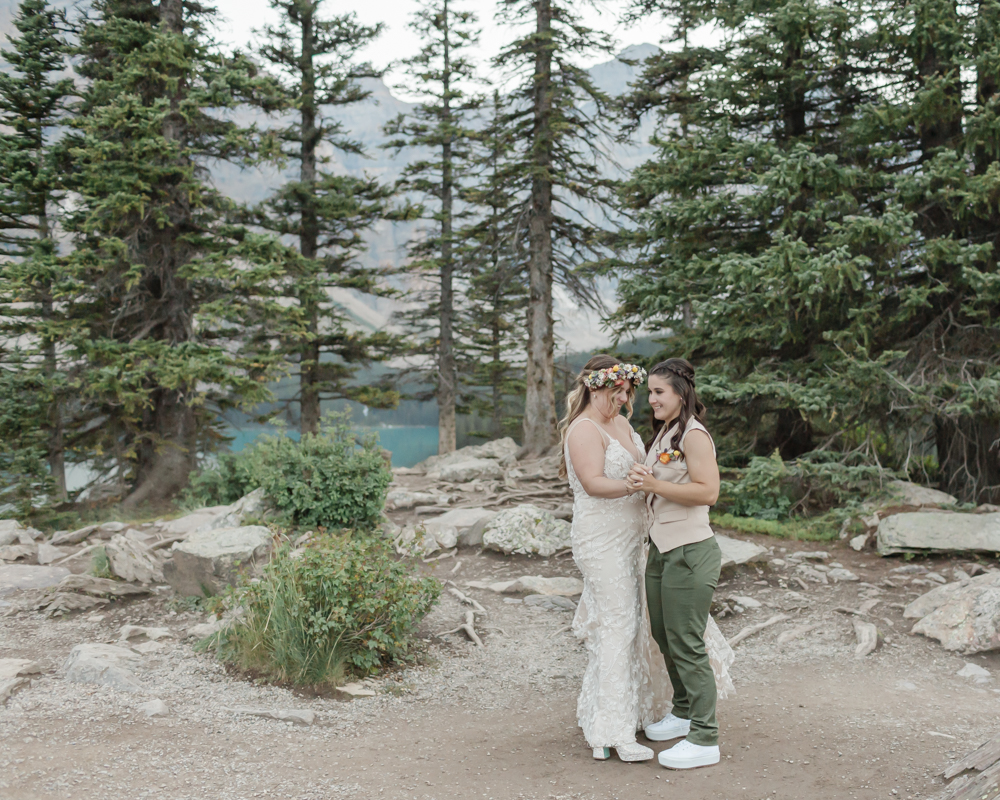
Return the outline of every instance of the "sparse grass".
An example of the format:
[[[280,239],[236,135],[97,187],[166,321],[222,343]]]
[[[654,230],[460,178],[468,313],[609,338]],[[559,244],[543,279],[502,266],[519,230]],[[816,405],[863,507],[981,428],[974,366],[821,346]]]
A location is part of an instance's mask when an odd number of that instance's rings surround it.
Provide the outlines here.
[[[92,551],[89,573],[100,578],[114,579],[115,577],[111,571],[109,561],[104,547],[102,546]]]
[[[732,530],[737,532],[772,536],[777,538],[807,541],[828,541],[837,539],[847,512],[841,509],[836,509],[822,515],[810,518],[798,517],[786,520],[764,520],[752,517],[740,517],[729,514],[711,513],[711,520],[714,528]],[[849,526],[848,531],[853,533],[853,528]]]

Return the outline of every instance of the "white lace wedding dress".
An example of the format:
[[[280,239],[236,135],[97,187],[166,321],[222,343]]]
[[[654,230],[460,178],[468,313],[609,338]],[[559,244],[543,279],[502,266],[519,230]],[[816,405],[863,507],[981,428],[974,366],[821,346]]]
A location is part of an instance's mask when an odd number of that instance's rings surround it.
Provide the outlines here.
[[[593,748],[617,746],[634,742],[636,731],[663,717],[670,709],[672,690],[664,661],[650,633],[643,578],[647,552],[647,509],[642,492],[613,500],[589,496],[576,476],[568,451],[569,433],[580,422],[596,425],[606,443],[604,475],[609,479],[624,480],[635,461],[633,453],[586,417],[576,420],[567,433],[566,461],[569,482],[574,494],[572,537],[573,557],[584,578],[584,589],[573,623],[573,633],[585,643],[589,658],[578,701],[577,716],[587,742]],[[732,651],[710,616],[705,640],[715,674],[720,699],[734,690],[727,670],[733,659]],[[633,430],[632,437],[637,453],[644,452],[642,440]]]

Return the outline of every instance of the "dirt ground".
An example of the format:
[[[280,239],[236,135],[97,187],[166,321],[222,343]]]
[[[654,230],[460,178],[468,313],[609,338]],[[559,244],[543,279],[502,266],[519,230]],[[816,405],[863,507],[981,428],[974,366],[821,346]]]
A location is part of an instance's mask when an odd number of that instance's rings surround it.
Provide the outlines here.
[[[420,663],[370,682],[377,696],[353,699],[307,696],[233,677],[209,655],[195,652],[183,631],[203,618],[172,604],[168,593],[54,621],[23,614],[0,618],[0,657],[37,659],[45,672],[0,709],[0,796],[3,800],[157,798],[304,798],[521,800],[654,797],[726,800],[808,800],[931,797],[941,788],[940,770],[999,731],[1000,680],[971,681],[956,674],[969,660],[1000,676],[1000,653],[965,658],[946,652],[937,642],[909,634],[902,606],[934,585],[915,574],[890,573],[907,562],[849,550],[843,543],[820,546],[744,536],[767,546],[779,560],[794,550],[831,550],[831,558],[859,575],[860,582],[797,586],[790,566],[752,566],[724,576],[717,597],[752,596],[763,606],[718,619],[726,637],[782,611],[793,617],[739,643],[733,670],[738,695],[719,704],[722,764],[688,772],[667,771],[654,761],[638,764],[594,760],[575,723],[576,696],[584,665],[583,648],[567,630],[572,613],[532,607],[484,590],[465,589],[489,610],[480,624],[486,647],[478,650],[461,635],[434,636],[459,624],[464,609],[447,595],[423,623]],[[160,625],[175,633],[162,648],[141,657],[133,669],[147,692],[131,693],[64,681],[59,671],[71,648],[82,642],[114,642],[123,624]],[[577,574],[570,558],[507,557],[465,549],[424,569],[455,581]],[[850,618],[834,608],[857,608],[866,597],[880,600],[870,614],[885,639],[876,652],[858,661]],[[307,728],[238,713],[244,707],[312,709],[318,716]],[[939,558],[911,561],[948,577],[965,559]],[[137,707],[156,696],[171,709],[165,717],[146,718]],[[779,647],[778,634],[805,623],[820,627]],[[673,743],[654,743],[657,752]]]

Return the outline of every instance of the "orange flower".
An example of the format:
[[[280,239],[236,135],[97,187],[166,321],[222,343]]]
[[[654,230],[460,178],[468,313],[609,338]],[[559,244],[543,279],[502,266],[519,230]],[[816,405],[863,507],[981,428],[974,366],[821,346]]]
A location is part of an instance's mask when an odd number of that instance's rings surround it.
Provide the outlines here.
[[[659,455],[659,459],[660,463],[665,464],[669,463],[671,459],[671,455],[665,451]]]

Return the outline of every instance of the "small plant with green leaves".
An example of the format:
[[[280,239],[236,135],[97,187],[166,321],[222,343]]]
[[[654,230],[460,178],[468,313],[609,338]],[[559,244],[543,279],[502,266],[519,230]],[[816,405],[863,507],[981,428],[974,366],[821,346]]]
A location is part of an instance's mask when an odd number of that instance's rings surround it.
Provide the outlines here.
[[[320,536],[301,553],[286,546],[277,552],[258,580],[244,582],[230,592],[226,603],[244,610],[220,638],[219,655],[223,660],[272,680],[300,685],[336,685],[348,671],[370,675],[386,664],[405,662],[411,658],[412,637],[416,627],[438,598],[441,588],[437,579],[415,576],[411,565],[394,558],[389,543],[374,537],[345,534]]]
[[[388,465],[383,458],[375,435],[358,436],[347,423],[346,416],[334,416],[315,434],[305,434],[298,440],[284,434],[266,435],[240,453],[223,456],[215,467],[202,471],[191,483],[187,499],[201,504],[230,503],[258,487],[262,487],[270,505],[293,525],[309,527],[375,529],[380,519],[388,486],[392,478]]]

